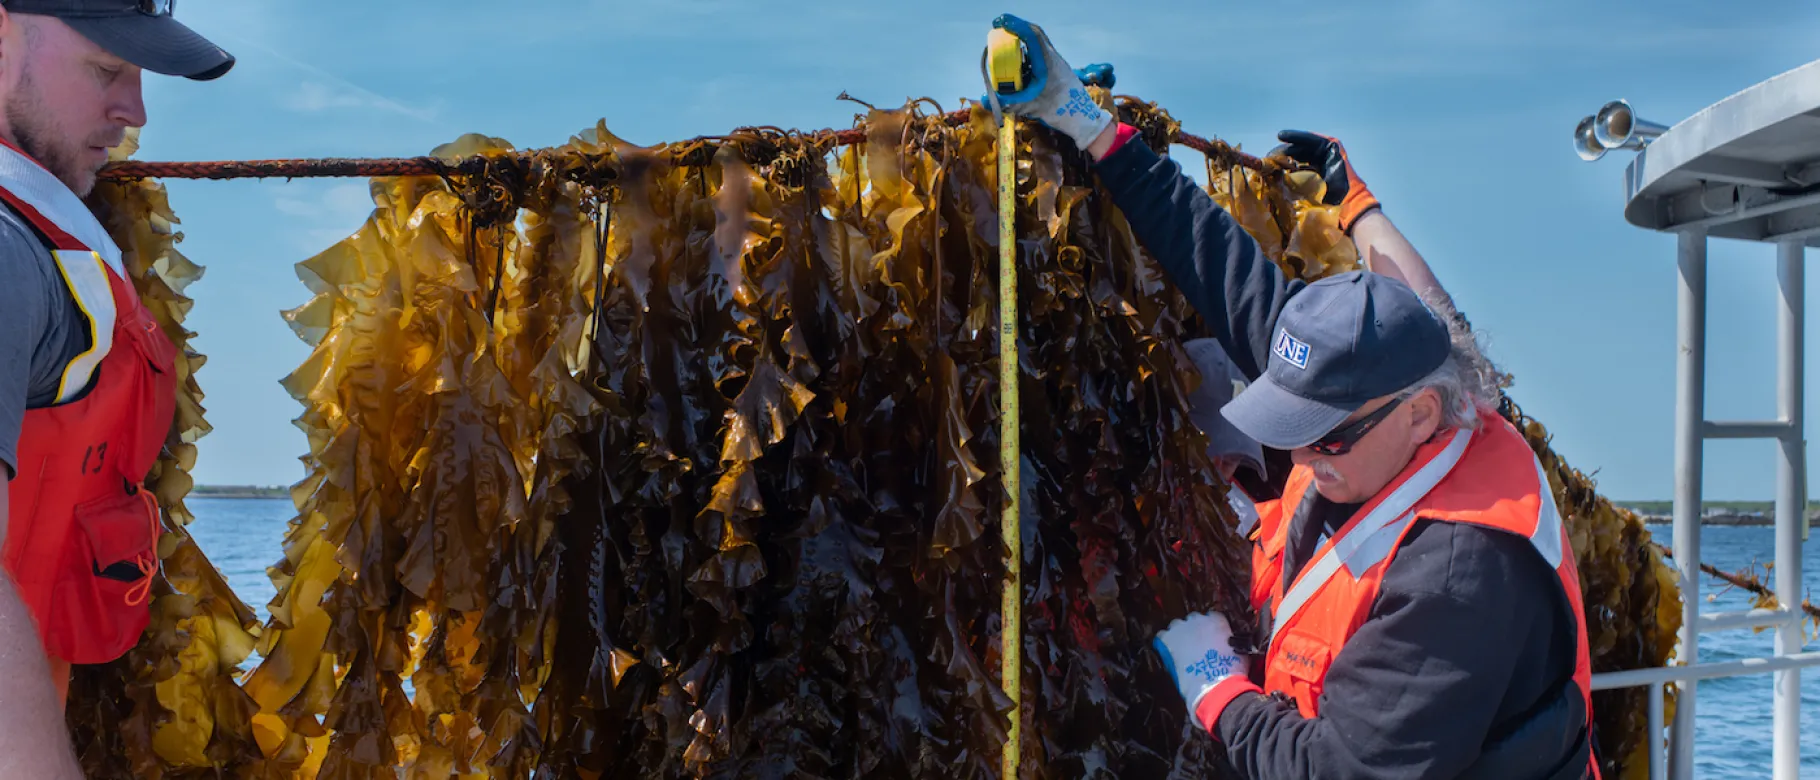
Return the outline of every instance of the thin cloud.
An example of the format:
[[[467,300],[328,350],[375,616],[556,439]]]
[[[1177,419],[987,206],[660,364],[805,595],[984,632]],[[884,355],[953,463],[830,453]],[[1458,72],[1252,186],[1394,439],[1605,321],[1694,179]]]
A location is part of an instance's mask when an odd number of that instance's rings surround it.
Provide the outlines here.
[[[351,181],[315,186],[299,183],[273,187],[273,209],[290,218],[288,231],[295,249],[310,254],[322,251],[352,234],[372,212],[373,204],[368,183]]]
[[[316,81],[304,81],[282,100],[286,108],[305,113],[315,113],[339,109],[375,108],[383,110],[400,111],[398,107],[389,104],[385,101],[357,91],[337,89]]]
[[[343,108],[359,109],[364,108],[376,109],[398,114],[432,124],[439,122],[435,110],[411,106],[354,83],[320,67],[289,56],[271,47],[253,40],[229,34],[217,34],[232,41],[235,45],[253,48],[279,61],[310,74],[314,79],[302,83],[297,92],[286,98],[286,108],[310,113]]]

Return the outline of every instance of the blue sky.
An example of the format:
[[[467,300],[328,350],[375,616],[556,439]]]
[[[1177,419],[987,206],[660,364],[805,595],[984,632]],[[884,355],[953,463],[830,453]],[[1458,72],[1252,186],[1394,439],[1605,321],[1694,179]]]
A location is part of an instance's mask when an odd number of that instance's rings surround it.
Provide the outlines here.
[[[1284,126],[1341,137],[1366,180],[1478,328],[1492,335],[1492,357],[1518,378],[1513,397],[1555,433],[1555,447],[1617,499],[1671,496],[1675,335],[1675,241],[1622,221],[1624,152],[1591,165],[1578,160],[1568,142],[1574,122],[1611,98],[1628,97],[1644,117],[1670,124],[1731,93],[1812,59],[1820,5],[1809,2],[1498,3],[1421,2],[1356,4],[1078,2],[881,4],[862,2],[612,2],[524,0],[503,3],[184,0],[178,15],[237,55],[239,66],[220,82],[196,83],[149,76],[141,158],[176,160],[418,155],[465,132],[482,132],[527,148],[559,144],[602,117],[616,134],[646,145],[750,125],[850,127],[856,106],[833,99],[842,91],[884,107],[927,95],[951,109],[980,93],[979,52],[992,16],[1011,11],[1044,25],[1071,63],[1114,62],[1120,91],[1160,102],[1191,131],[1266,151]],[[308,353],[278,314],[307,300],[292,266],[355,230],[371,210],[364,181],[169,182],[190,258],[208,267],[190,323],[210,361],[200,375],[215,432],[202,441],[198,481],[219,484],[290,484],[301,477],[305,439],[289,423],[301,409],[277,385]],[[1716,241],[1711,250],[1708,417],[1718,420],[1774,416],[1774,248]],[[1774,445],[1763,441],[1707,444],[1708,499],[1769,498],[1774,488]],[[1820,343],[1820,316],[1811,316],[1809,344]],[[1178,150],[1192,171],[1199,155]],[[1809,404],[1820,396],[1810,371]]]

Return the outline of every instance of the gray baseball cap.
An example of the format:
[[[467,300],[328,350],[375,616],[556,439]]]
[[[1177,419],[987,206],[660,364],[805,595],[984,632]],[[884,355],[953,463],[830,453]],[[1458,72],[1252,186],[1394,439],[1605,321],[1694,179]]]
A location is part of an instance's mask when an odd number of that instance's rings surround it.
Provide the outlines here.
[[[211,80],[225,74],[236,63],[233,56],[175,19],[173,15],[176,0],[4,0],[0,3],[8,12],[56,17],[97,45],[118,57],[148,71],[198,80]]]
[[[1201,375],[1201,383],[1187,399],[1191,421],[1209,438],[1208,456],[1214,459],[1229,457],[1251,466],[1261,478],[1268,477],[1260,444],[1240,431],[1220,413],[1222,408],[1234,398],[1238,387],[1245,383],[1245,377],[1232,363],[1227,353],[1216,338],[1203,338],[1183,342],[1182,346]]]
[[[1268,447],[1286,450],[1304,447],[1320,439],[1370,400],[1404,390],[1441,366],[1452,347],[1446,325],[1408,286],[1392,278],[1365,271],[1354,271],[1319,280],[1292,296],[1279,314],[1265,373],[1221,410],[1236,428]]]

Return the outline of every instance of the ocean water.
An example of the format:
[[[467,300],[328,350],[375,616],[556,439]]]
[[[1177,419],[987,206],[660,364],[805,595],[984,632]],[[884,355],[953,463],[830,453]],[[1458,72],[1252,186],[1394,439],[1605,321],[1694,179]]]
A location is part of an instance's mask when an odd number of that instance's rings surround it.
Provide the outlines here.
[[[1701,681],[1697,688],[1695,777],[1705,778],[1769,778],[1772,747],[1771,676],[1766,674]],[[1770,527],[1734,527],[1710,526],[1702,529],[1702,561],[1732,573],[1754,563],[1769,563],[1774,561],[1774,534]],[[1801,681],[1801,778],[1820,778],[1820,667],[1803,670]],[[1773,652],[1773,632],[1743,630],[1701,635],[1698,662],[1705,663],[1766,656]],[[1749,596],[1711,577],[1701,577],[1702,612],[1728,611],[1749,608]],[[1820,533],[1812,533],[1804,546],[1803,580],[1810,599],[1820,588]],[[1667,545],[1673,536],[1671,526],[1649,526],[1657,541]],[[1808,650],[1820,648],[1809,627]],[[1766,584],[1773,586],[1773,577],[1765,576]]]
[[[1768,674],[1706,681],[1699,684],[1696,723],[1696,776],[1704,778],[1742,778],[1769,777],[1771,747],[1771,679]],[[264,618],[275,591],[265,571],[277,559],[292,510],[289,500],[191,498],[187,503],[198,519],[190,531],[236,591]],[[1702,538],[1704,560],[1725,571],[1736,571],[1754,562],[1771,562],[1774,554],[1773,530],[1766,527],[1707,527]],[[1820,779],[1820,670],[1807,669],[1802,676],[1802,777]],[[1700,662],[1710,662],[1767,656],[1773,649],[1771,634],[1746,630],[1703,635],[1700,644]],[[1703,612],[1748,608],[1748,597],[1710,578],[1702,578]],[[1805,546],[1807,564],[1803,576],[1810,592],[1820,590],[1820,533],[1813,534]],[[1671,535],[1668,526],[1649,527],[1659,542],[1667,543]]]

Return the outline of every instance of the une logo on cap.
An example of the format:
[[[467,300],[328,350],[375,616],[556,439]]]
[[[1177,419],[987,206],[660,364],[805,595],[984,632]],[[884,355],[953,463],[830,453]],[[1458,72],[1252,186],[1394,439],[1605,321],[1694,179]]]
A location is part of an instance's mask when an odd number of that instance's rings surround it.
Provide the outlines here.
[[[1278,335],[1273,345],[1273,353],[1286,362],[1300,369],[1306,369],[1309,352],[1309,346],[1305,343],[1288,334],[1285,329],[1279,329]]]

